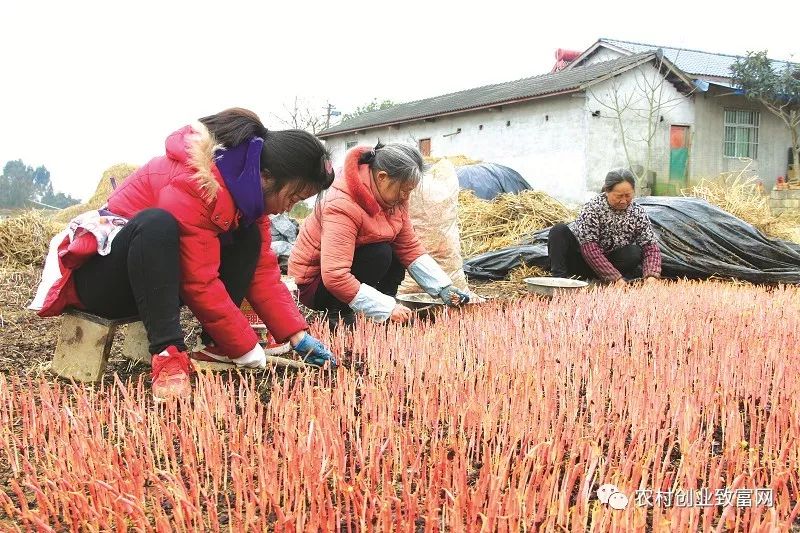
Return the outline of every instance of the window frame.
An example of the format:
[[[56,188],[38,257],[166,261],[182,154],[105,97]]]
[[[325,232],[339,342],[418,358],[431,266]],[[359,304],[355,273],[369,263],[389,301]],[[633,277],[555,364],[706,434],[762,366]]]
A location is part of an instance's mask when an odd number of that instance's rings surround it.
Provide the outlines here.
[[[723,157],[735,159],[742,158],[758,159],[760,119],[760,111],[754,109],[738,108],[724,108],[723,115]],[[750,116],[749,121],[742,119],[748,115]],[[741,150],[744,146],[745,150]]]

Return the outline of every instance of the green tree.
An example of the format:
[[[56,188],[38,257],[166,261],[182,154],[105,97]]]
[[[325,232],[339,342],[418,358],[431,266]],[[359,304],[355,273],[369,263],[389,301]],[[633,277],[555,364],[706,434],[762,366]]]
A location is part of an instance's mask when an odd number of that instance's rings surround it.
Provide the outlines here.
[[[33,168],[26,166],[22,160],[16,160],[7,162],[0,177],[0,207],[17,208],[23,207],[27,205],[29,199],[33,198],[34,194]]]
[[[343,121],[345,121],[363,114],[392,107],[397,104],[390,100],[384,100],[379,103],[377,99],[373,99],[369,104],[356,107],[355,111],[343,115]]]
[[[54,193],[50,177],[50,173],[44,166],[40,166],[35,169],[25,164],[22,160],[18,159],[6,163],[0,176],[0,207],[7,208],[15,208],[30,207],[31,201],[39,202],[55,207],[66,207],[77,203],[79,201],[63,193]]]
[[[51,190],[40,199],[41,203],[45,205],[62,209],[80,203],[78,199],[76,199],[69,195],[62,192],[55,193]]]
[[[758,52],[748,52],[746,57],[737,59],[731,67],[734,84],[745,92],[746,97],[761,103],[772,113],[780,118],[791,133],[793,160],[796,169],[800,166],[800,65],[794,63],[773,61],[768,58],[766,50]]]

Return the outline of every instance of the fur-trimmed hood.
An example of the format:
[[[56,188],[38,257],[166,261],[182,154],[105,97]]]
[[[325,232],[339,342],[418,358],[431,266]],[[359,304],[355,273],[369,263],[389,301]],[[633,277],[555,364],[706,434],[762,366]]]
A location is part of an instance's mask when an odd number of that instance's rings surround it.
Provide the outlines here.
[[[196,170],[192,178],[197,181],[199,189],[202,193],[205,200],[210,202],[216,199],[220,186],[221,177],[214,164],[215,152],[222,147],[208,130],[205,125],[197,121],[176,131],[167,138],[165,143],[166,153],[169,158],[188,165]]]

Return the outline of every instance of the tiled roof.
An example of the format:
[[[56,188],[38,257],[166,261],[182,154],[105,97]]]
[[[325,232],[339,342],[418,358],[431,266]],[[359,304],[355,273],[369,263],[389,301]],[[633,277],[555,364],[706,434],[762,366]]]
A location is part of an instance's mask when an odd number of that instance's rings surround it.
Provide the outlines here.
[[[389,108],[374,111],[357,116],[322,131],[317,136],[325,137],[340,133],[394,124],[478,108],[490,107],[537,97],[580,90],[585,85],[645,60],[654,55],[652,49],[640,54],[636,54],[605,62],[498,84],[489,85],[425,99],[395,105]]]

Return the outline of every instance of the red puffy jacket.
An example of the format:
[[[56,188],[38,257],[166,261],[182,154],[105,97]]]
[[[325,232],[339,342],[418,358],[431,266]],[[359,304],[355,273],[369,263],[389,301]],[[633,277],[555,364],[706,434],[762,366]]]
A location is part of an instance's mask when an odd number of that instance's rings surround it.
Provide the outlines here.
[[[191,310],[222,351],[234,358],[243,355],[256,345],[258,338],[246,318],[230,298],[218,274],[220,265],[220,234],[236,227],[239,214],[213,159],[216,142],[205,127],[200,123],[178,130],[166,139],[166,156],[154,158],[127,178],[108,200],[108,211],[129,219],[146,208],[161,208],[171,213],[177,221],[180,234],[181,299]],[[256,222],[261,230],[261,254],[247,296],[248,300],[277,341],[284,342],[292,335],[309,327],[281,279],[277,258],[271,248],[270,220],[266,214]]]

